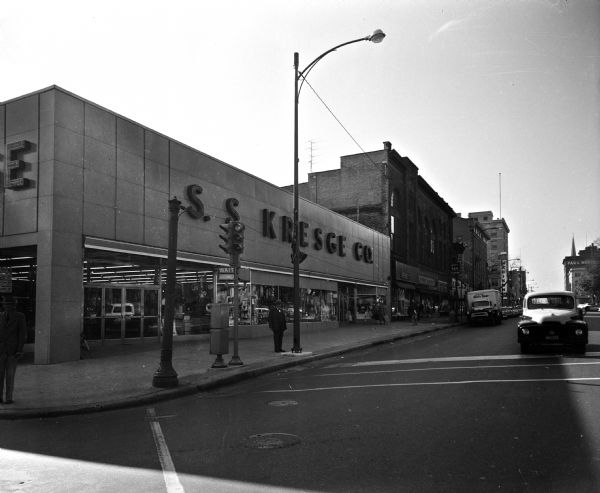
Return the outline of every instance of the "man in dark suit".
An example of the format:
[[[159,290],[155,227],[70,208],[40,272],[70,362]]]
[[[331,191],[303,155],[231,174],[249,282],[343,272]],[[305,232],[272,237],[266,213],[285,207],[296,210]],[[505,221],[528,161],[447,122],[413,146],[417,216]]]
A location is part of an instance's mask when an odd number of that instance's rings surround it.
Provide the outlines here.
[[[281,302],[278,300],[277,302],[272,304],[269,309],[268,322],[269,326],[273,333],[274,347],[274,352],[285,352],[282,348],[283,333],[286,329],[286,323],[285,314],[281,306]]]
[[[23,354],[23,349],[27,336],[26,320],[24,314],[16,310],[16,302],[12,297],[6,296],[3,301],[4,312],[0,312],[0,403],[4,394],[4,385],[6,381],[6,396],[4,402],[7,404],[13,404],[13,392],[17,361]]]

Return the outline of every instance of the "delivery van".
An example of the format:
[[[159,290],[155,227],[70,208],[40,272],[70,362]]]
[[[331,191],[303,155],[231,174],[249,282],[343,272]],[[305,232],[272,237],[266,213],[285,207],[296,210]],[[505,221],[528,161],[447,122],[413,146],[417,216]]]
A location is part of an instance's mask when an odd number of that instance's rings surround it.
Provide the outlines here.
[[[495,325],[500,324],[502,320],[501,305],[501,296],[498,290],[491,289],[466,292],[467,319],[470,324],[485,323]]]

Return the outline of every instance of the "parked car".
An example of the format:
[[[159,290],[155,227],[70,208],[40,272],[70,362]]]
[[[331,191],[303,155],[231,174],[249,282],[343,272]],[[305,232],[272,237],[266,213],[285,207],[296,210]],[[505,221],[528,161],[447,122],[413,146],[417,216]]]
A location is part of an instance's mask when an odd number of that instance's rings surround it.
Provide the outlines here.
[[[560,345],[573,347],[574,351],[581,354],[585,353],[588,340],[588,325],[583,319],[582,312],[578,309],[574,293],[567,291],[555,291],[551,292],[533,292],[526,295],[523,302],[523,313],[517,327],[518,342],[521,346],[521,353],[528,353],[533,345]]]
[[[584,313],[589,312],[596,312],[600,311],[600,309],[598,305],[594,305],[587,303],[583,304],[578,305],[578,309],[579,307]]]
[[[135,312],[133,303],[125,303],[124,305],[120,303],[113,303],[106,306],[105,316],[109,318],[120,318],[124,316],[125,318],[129,318],[133,316]]]

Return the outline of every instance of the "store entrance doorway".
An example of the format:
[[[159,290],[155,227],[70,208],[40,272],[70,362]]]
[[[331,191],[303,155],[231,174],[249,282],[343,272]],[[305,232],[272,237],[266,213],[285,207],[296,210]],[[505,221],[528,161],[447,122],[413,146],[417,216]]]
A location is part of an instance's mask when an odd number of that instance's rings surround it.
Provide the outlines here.
[[[158,286],[93,285],[95,286],[84,286],[84,336],[89,341],[97,340],[101,341],[110,340],[139,339],[159,336],[160,313],[159,292]]]

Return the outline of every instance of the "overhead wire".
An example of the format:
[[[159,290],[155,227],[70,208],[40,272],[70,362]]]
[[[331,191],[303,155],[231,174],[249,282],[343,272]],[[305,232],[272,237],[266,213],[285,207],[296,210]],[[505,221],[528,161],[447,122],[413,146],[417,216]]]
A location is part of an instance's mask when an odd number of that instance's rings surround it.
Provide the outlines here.
[[[303,78],[303,80],[309,87],[315,95],[328,111],[352,140],[359,148],[362,152],[365,157],[374,165],[376,164],[371,158],[371,157],[363,148],[360,144],[349,131],[335,114],[306,78]]]

